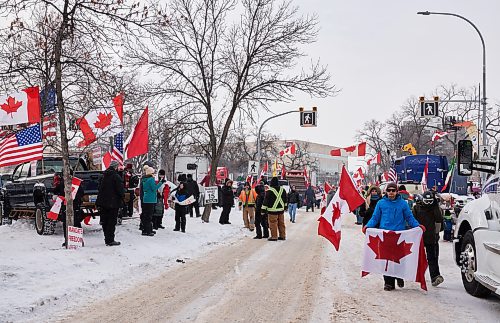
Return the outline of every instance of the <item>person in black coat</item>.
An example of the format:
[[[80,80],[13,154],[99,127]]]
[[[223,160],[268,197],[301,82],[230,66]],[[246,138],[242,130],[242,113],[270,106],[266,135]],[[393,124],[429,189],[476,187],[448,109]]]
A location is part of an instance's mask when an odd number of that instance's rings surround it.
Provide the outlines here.
[[[222,224],[231,224],[229,221],[229,216],[231,209],[234,205],[234,194],[232,189],[232,185],[233,181],[229,179],[225,179],[225,185],[221,188],[222,198],[222,205],[223,209],[221,215],[219,219],[219,223]]]
[[[110,164],[109,168],[104,171],[104,174],[99,185],[99,190],[96,202],[96,205],[99,209],[99,213],[101,218],[101,222],[105,238],[105,244],[108,246],[115,246],[120,245],[120,242],[114,240],[115,236],[115,229],[117,222],[119,208],[122,206],[125,193],[123,181],[117,171],[119,164],[115,159]]]
[[[434,286],[441,284],[444,280],[440,273],[438,261],[439,255],[439,251],[438,234],[441,228],[443,221],[443,215],[438,203],[432,191],[423,192],[422,201],[415,204],[412,209],[415,218],[420,224],[424,226],[426,230],[423,234],[423,238],[432,284]]]
[[[312,185],[309,185],[305,193],[306,205],[306,212],[308,212],[309,208],[311,208],[313,213],[314,211],[314,206],[316,198],[315,195]]]
[[[296,191],[296,187],[292,186],[289,193],[288,194],[288,211],[290,218],[290,222],[295,223],[296,212],[297,210],[298,204],[300,200],[300,196],[298,192]]]
[[[195,199],[193,203],[188,206],[190,215],[190,217],[193,217],[193,208],[195,209],[196,217],[201,217],[199,209],[199,204],[198,202],[200,195],[199,187],[197,182],[193,180],[192,174],[187,174],[187,179],[185,183],[185,187],[186,187],[188,197],[192,195]]]
[[[80,185],[73,201],[73,211],[74,217],[73,222],[75,227],[82,228],[81,223],[84,218],[84,214],[82,208],[81,209],[84,194],[83,185]],[[63,223],[63,227],[64,241],[62,245],[64,247],[66,246],[67,234],[67,223],[66,206],[67,205],[63,204],[59,213],[58,220]],[[53,194],[56,196],[65,196],[64,187],[64,180],[61,175],[61,179],[54,189]],[[71,175],[74,173],[71,171]]]
[[[257,194],[256,205],[255,216],[256,236],[253,238],[256,239],[269,238],[268,220],[267,213],[262,211],[262,207],[265,195],[265,186],[268,183],[262,178],[259,184],[254,188]]]
[[[382,193],[379,187],[377,186],[371,186],[368,191],[368,195],[366,198],[365,203],[360,206],[360,215],[363,219],[362,221],[363,227],[366,225],[371,218],[375,209],[376,205],[378,202],[382,197]]]

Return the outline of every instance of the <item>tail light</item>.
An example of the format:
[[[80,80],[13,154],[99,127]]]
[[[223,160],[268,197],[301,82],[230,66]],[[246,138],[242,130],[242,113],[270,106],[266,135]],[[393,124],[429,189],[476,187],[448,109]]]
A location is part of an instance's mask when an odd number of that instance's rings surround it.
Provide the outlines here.
[[[54,174],[53,181],[53,188],[57,187],[61,182],[61,178],[58,174]]]

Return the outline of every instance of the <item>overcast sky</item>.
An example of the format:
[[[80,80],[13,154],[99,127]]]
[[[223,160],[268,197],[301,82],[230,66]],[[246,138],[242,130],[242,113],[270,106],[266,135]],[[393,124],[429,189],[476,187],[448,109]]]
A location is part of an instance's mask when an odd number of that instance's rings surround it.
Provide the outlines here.
[[[481,32],[486,43],[487,83],[487,95],[491,104],[500,102],[500,0],[424,0],[414,1],[392,0],[294,0],[301,13],[316,13],[319,17],[320,31],[317,43],[310,47],[308,52],[312,58],[321,58],[322,63],[328,65],[335,85],[342,90],[336,97],[318,100],[304,96],[298,97],[296,104],[274,104],[271,109],[276,113],[287,111],[302,106],[306,107],[319,106],[318,128],[299,128],[298,113],[269,121],[265,129],[281,135],[283,139],[299,139],[339,146],[348,146],[354,144],[354,136],[364,121],[374,118],[382,121],[388,119],[392,113],[411,96],[430,95],[437,86],[455,84],[466,87],[476,85],[482,81],[482,49],[480,39],[473,27],[459,18],[444,16],[420,16],[415,13],[421,11],[449,12],[462,15],[471,20]],[[262,120],[270,115],[261,115]]]

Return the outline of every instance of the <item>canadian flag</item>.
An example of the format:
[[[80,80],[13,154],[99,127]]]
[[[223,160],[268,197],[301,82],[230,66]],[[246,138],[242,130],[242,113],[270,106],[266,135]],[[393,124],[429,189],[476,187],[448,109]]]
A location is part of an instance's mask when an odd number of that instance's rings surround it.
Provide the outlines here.
[[[76,177],[73,177],[72,180],[72,187],[71,189],[72,199],[75,199],[77,192],[82,181],[82,180]]]
[[[310,182],[309,179],[307,169],[308,168],[304,167],[303,174],[306,188],[307,187],[308,187]]]
[[[427,191],[428,187],[427,189],[428,170],[429,164],[429,160],[427,157],[426,163],[424,167],[424,170],[422,176],[421,183],[422,193],[426,191]]]
[[[102,168],[103,170],[108,168],[110,164],[113,159],[111,154],[109,151],[105,153],[102,158]]]
[[[31,124],[40,122],[41,118],[40,106],[39,89],[38,87],[29,87],[20,92],[14,93],[4,96],[0,96],[0,126],[14,125],[18,124],[29,123]]]
[[[372,157],[367,160],[367,165],[376,164],[380,164],[381,162],[381,153],[379,152],[374,156]]]
[[[344,148],[335,149],[331,150],[330,155],[333,156],[347,156],[354,157],[365,156],[366,152],[366,142],[362,142],[362,143]]]
[[[332,188],[332,186],[327,182],[324,183],[324,188],[325,194],[328,194],[329,192]]]
[[[62,196],[57,196],[54,203],[46,217],[52,220],[57,220],[60,212],[61,207],[63,204],[64,203],[65,205],[65,198]]]
[[[296,146],[294,142],[292,145],[281,151],[280,152],[280,157],[283,157],[285,155],[294,155],[296,152]]]
[[[338,189],[319,219],[318,230],[318,234],[324,237],[332,243],[338,252],[341,236],[341,215],[352,212],[365,201],[356,188],[353,180],[344,166],[343,166]]]
[[[407,281],[414,281],[419,283],[422,289],[427,290],[425,278],[425,272],[428,266],[422,238],[423,232],[419,226],[408,230],[398,231],[394,231],[371,228],[366,229],[362,269],[362,278],[370,273],[375,273],[393,277],[401,278]]]
[[[359,167],[353,175],[353,179],[360,187],[361,182],[365,177],[363,173],[363,171],[361,167]]]
[[[281,174],[281,179],[285,179],[286,177],[286,169],[284,164],[282,165]]]
[[[108,137],[115,135],[123,131],[122,118],[123,120],[123,100],[119,97],[123,94],[120,94],[113,99],[114,108],[106,108],[92,109],[83,117],[78,119],[76,123],[82,131],[83,137],[83,141],[78,143],[78,147],[86,147],[98,138],[103,136]]]
[[[124,153],[125,155],[124,160],[148,153],[149,136],[148,117],[148,107],[146,107],[139,119],[139,120],[134,129],[125,142],[124,147]]]
[[[434,142],[439,139],[448,135],[450,133],[448,132],[440,131],[436,131],[433,135],[431,139],[432,142]]]

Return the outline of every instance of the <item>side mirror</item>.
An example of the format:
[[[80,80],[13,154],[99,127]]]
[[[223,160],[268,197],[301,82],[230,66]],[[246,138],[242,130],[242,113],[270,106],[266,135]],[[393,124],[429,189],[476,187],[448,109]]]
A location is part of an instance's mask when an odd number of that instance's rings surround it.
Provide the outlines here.
[[[458,143],[457,158],[458,174],[462,176],[468,176],[472,175],[473,148],[472,141],[468,140],[460,140]]]

